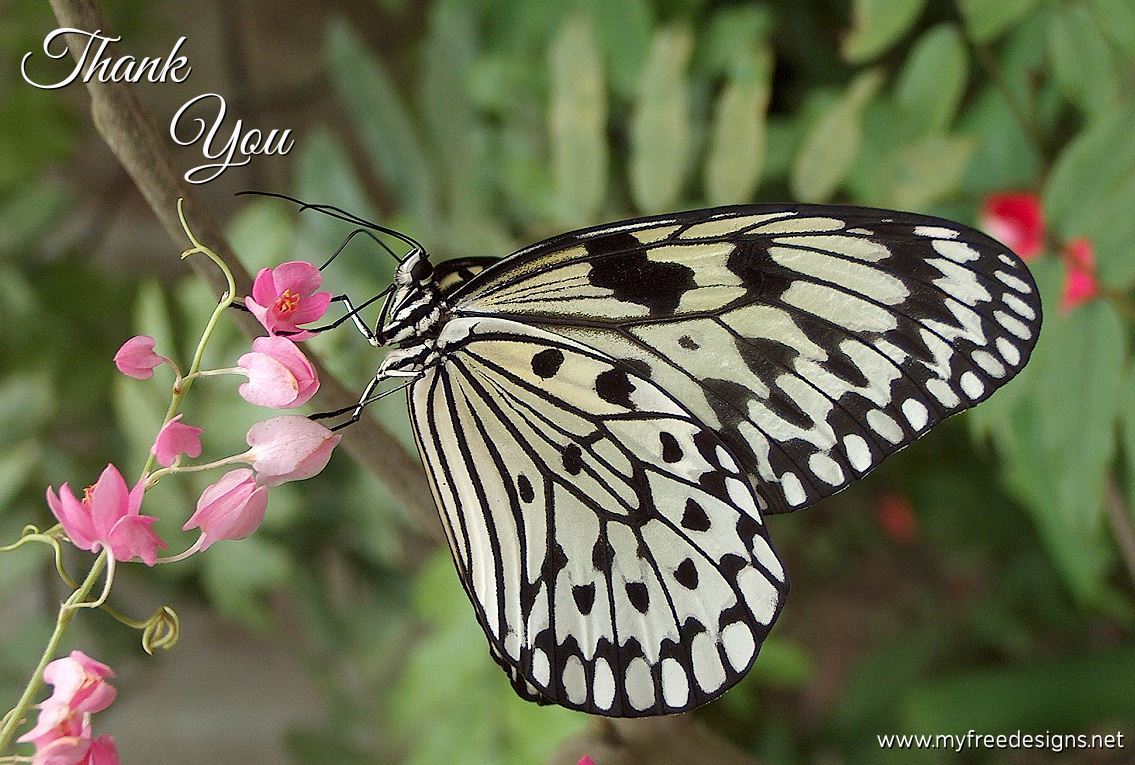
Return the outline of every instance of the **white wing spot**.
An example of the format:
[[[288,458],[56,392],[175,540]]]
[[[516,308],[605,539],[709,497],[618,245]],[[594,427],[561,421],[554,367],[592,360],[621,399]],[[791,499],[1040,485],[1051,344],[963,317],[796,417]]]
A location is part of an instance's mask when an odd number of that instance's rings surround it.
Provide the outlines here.
[[[504,646],[506,654],[513,659],[519,658],[520,643],[521,643],[519,634],[514,630],[509,630],[504,639]]]
[[[887,441],[897,444],[903,439],[903,432],[901,426],[893,419],[888,415],[880,410],[871,410],[867,415],[867,423],[875,432],[884,437]]]
[[[943,227],[933,226],[918,226],[913,229],[915,235],[931,238],[946,239],[955,239],[958,235],[957,231]],[[939,250],[940,254],[947,254]],[[935,246],[937,249],[937,242]]]
[[[718,444],[715,450],[718,462],[720,466],[731,472],[738,473],[739,469],[734,459],[722,445]]]
[[[1036,316],[1035,311],[1017,296],[1007,293],[1002,295],[1002,302],[1019,315],[1028,320],[1033,320]]]
[[[959,263],[971,262],[980,259],[980,253],[966,243],[958,241],[940,240],[935,240],[932,245],[934,250],[951,261]]]
[[[742,622],[735,622],[725,627],[721,634],[722,642],[729,662],[735,671],[740,672],[746,669],[755,652],[756,646],[752,633],[748,626]]]
[[[928,411],[925,405],[913,398],[908,398],[901,406],[903,414],[914,430],[918,431],[925,427],[928,421]]]
[[[643,657],[636,657],[627,665],[625,689],[631,706],[638,710],[644,710],[654,705],[655,701],[655,691],[649,665]]]
[[[781,487],[787,502],[791,505],[795,506],[804,502],[807,497],[806,493],[799,479],[794,472],[789,471],[784,473],[780,478]]]
[[[1017,268],[1017,262],[1015,262],[1013,258],[1003,253],[998,256],[1000,261],[1004,264],[1013,268]]]
[[[707,694],[714,694],[725,681],[725,670],[721,663],[716,646],[707,633],[703,632],[695,636],[691,646],[695,679],[702,691]]]
[[[549,658],[543,649],[535,649],[532,654],[532,677],[538,685],[547,688],[550,680],[550,667]]]
[[[926,382],[925,388],[941,403],[945,406],[951,408],[956,406],[960,403],[960,399],[949,383],[941,379],[933,379]]]
[[[1027,339],[1032,335],[1029,329],[1024,323],[1002,311],[995,311],[994,316],[1001,325],[1012,334],[1021,339]]]
[[[1009,365],[1015,366],[1019,363],[1021,355],[1019,350],[1007,338],[1001,337],[996,340],[996,346],[998,350]]]
[[[567,698],[572,704],[583,704],[586,700],[586,677],[584,668],[578,656],[573,655],[568,657],[563,670],[563,682]]]
[[[668,706],[676,708],[685,706],[689,699],[689,681],[685,671],[680,663],[676,659],[668,658],[661,663],[661,677],[663,697],[665,702]]]
[[[1028,284],[1017,277],[1002,271],[995,271],[994,276],[1000,281],[1012,288],[1018,292],[1026,294],[1030,292]]]
[[[1003,364],[987,351],[981,350],[972,352],[971,357],[976,364],[992,376],[999,378],[1005,376],[1006,370]]]
[[[967,371],[961,376],[959,381],[963,391],[969,398],[975,399],[982,395],[985,389],[984,383],[971,371]]]
[[[825,453],[815,453],[809,459],[809,468],[813,474],[830,485],[837,486],[841,484],[845,479],[843,471],[838,463]]]
[[[615,695],[615,680],[611,669],[606,659],[600,657],[595,660],[594,668],[593,689],[594,704],[600,709],[607,710],[612,707]]]
[[[869,447],[866,441],[860,436],[856,434],[852,434],[844,437],[843,442],[850,463],[855,470],[862,472],[869,468],[872,463],[872,455]]]

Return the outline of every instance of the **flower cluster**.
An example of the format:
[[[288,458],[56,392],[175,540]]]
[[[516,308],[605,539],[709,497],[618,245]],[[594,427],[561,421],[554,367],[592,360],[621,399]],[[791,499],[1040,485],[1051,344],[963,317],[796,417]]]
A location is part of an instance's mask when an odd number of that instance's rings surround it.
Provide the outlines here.
[[[1046,225],[1041,202],[1036,194],[1026,192],[994,194],[985,199],[980,215],[980,227],[1002,242],[1027,262],[1038,257],[1045,251]],[[1065,274],[1060,303],[1061,310],[1067,313],[1098,296],[1101,289],[1095,267],[1094,247],[1089,239],[1079,238],[1064,243],[1060,251],[1065,268]]]
[[[109,667],[76,650],[67,657],[53,661],[46,666],[43,673],[44,681],[53,686],[53,694],[39,705],[39,716],[36,726],[18,740],[24,743],[33,743],[36,749],[33,765],[118,765],[119,759],[116,745],[112,736],[105,735],[93,740],[92,735],[91,716],[107,708],[115,699],[116,691],[106,680],[114,675]]]
[[[168,546],[150,529],[156,518],[139,514],[144,492],[164,473],[241,463],[249,466],[229,471],[202,492],[195,511],[182,528],[200,531],[196,544],[176,559],[208,548],[219,540],[245,538],[259,526],[267,506],[268,488],[315,475],[323,469],[340,437],[314,421],[297,415],[275,417],[251,427],[247,435],[248,451],[202,466],[180,467],[181,457],[200,457],[202,429],[183,423],[181,413],[164,423],[150,451],[163,470],[145,476],[129,491],[118,469],[109,464],[99,481],[78,500],[65,483],[58,492],[48,487],[48,504],[74,544],[93,553],[106,548],[117,562],[138,559],[150,566],[157,561],[157,549]],[[260,271],[245,304],[270,334],[253,340],[251,351],[240,357],[235,368],[197,371],[179,379],[175,389],[196,377],[230,374],[248,378],[237,390],[250,403],[276,409],[295,408],[307,402],[320,387],[316,370],[296,344],[314,335],[299,326],[319,319],[327,309],[332,295],[317,291],[322,280],[318,270],[310,263],[296,261]],[[120,372],[140,380],[152,378],[154,369],[164,364],[178,369],[169,358],[156,353],[154,338],[139,336],[126,341],[113,358]]]

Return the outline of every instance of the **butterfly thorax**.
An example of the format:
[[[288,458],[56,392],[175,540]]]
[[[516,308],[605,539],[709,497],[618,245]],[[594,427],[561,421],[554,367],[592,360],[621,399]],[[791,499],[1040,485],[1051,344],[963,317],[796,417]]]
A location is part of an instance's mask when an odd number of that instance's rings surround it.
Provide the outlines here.
[[[431,264],[424,250],[415,250],[400,263],[395,275],[395,290],[391,298],[388,317],[376,339],[378,345],[395,345],[379,369],[379,377],[414,377],[438,361],[437,336],[442,325],[446,307]]]

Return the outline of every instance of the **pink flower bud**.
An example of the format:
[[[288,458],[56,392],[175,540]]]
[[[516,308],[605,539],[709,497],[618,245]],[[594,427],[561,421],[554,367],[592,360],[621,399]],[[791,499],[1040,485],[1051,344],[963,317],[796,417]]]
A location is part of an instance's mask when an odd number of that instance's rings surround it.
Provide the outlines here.
[[[595,761],[588,755],[583,755],[580,759],[576,765],[596,765]]]
[[[202,449],[200,436],[203,430],[197,427],[187,425],[180,422],[183,415],[179,414],[173,418],[162,427],[150,452],[155,455],[159,464],[167,468],[182,454],[195,458],[200,456]]]
[[[201,529],[200,550],[205,550],[214,543],[226,539],[242,539],[253,533],[259,526],[264,516],[268,499],[268,492],[265,487],[257,485],[252,471],[245,467],[227,473],[218,481],[205,489],[198,501],[196,511],[184,525],[183,530]]]
[[[893,542],[899,545],[908,546],[916,542],[919,535],[919,526],[917,517],[908,498],[903,494],[896,492],[887,492],[877,498],[875,508],[877,518],[886,536]]]
[[[1032,192],[992,194],[984,201],[980,215],[979,225],[985,231],[1008,247],[1026,261],[1036,257],[1044,250],[1045,223],[1040,198]]]
[[[133,378],[143,380],[152,378],[154,368],[168,361],[165,357],[155,354],[154,349],[155,342],[154,338],[142,335],[133,337],[126,341],[115,354],[114,361],[120,372]]]
[[[332,296],[327,292],[316,292],[322,281],[322,276],[316,266],[304,261],[292,261],[280,265],[273,269],[262,269],[255,278],[251,295],[245,299],[245,305],[271,335],[284,334],[297,342],[312,337],[313,333],[299,329],[298,325],[309,323],[318,319],[326,312]]]
[[[249,463],[257,473],[257,482],[264,486],[275,486],[289,481],[300,480],[312,477],[324,469],[341,437],[315,421],[296,415],[284,415],[252,425],[245,438],[251,449],[247,454]]]
[[[282,337],[260,337],[253,341],[253,352],[243,355],[237,363],[248,375],[249,381],[240,386],[239,394],[250,403],[273,408],[290,408],[300,406],[309,400],[319,388],[319,381],[314,368],[292,340]]]
[[[108,666],[91,658],[79,650],[73,650],[69,656],[52,661],[45,667],[43,675],[44,681],[54,687],[53,695],[44,705],[64,705],[77,713],[94,713],[102,711],[112,703],[116,695],[115,689],[106,682],[107,678],[113,677],[114,673]]]
[[[1096,297],[1100,291],[1100,286],[1096,275],[1094,249],[1091,240],[1080,238],[1067,243],[1062,253],[1066,268],[1065,278],[1062,291],[1060,306],[1062,311],[1069,312]]]
[[[151,528],[157,518],[139,515],[144,492],[144,480],[129,491],[121,474],[113,465],[108,465],[96,483],[85,490],[82,500],[76,498],[66,483],[61,486],[57,496],[52,486],[47,488],[47,503],[72,542],[81,549],[97,552],[105,547],[117,561],[128,561],[137,557],[151,567],[156,561],[157,549],[168,547]]]

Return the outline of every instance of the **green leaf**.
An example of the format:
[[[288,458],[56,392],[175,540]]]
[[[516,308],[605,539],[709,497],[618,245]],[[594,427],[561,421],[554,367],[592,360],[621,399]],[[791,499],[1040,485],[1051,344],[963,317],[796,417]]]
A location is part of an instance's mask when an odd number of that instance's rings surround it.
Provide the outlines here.
[[[872,69],[861,73],[853,80],[846,93],[823,113],[810,130],[793,164],[790,182],[794,198],[804,202],[822,202],[830,198],[850,170],[858,152],[861,135],[862,110],[883,83],[883,74],[878,70]]]
[[[34,434],[45,426],[57,407],[56,394],[49,374],[45,370],[9,375],[0,380],[0,420],[3,424],[0,434],[0,447],[8,447]]]
[[[255,535],[244,540],[219,542],[201,555],[204,585],[217,609],[222,613],[253,628],[264,630],[271,626],[271,614],[264,596],[287,585],[293,564],[284,548]]]
[[[675,208],[681,193],[690,157],[691,142],[689,97],[686,70],[692,49],[693,39],[688,29],[678,27],[660,29],[654,36],[649,57],[643,72],[631,121],[630,178],[632,195],[637,208],[644,212],[659,212]]]
[[[621,96],[628,98],[634,95],[641,73],[649,54],[654,23],[654,9],[647,0],[622,0],[613,4],[607,0],[576,0],[578,5],[585,10],[592,22],[592,30],[597,36],[609,76],[611,88]],[[579,65],[587,65],[580,60]]]
[[[1129,55],[1135,55],[1135,4],[1128,0],[1087,0],[1087,6],[1090,10],[1096,22],[1107,37]]]
[[[1010,188],[1027,188],[1034,185],[1042,170],[1042,160],[1023,128],[1012,112],[1003,95],[994,86],[987,86],[975,96],[957,121],[955,129],[958,133],[978,138],[973,156],[967,167],[962,188],[974,195],[982,195]]]
[[[32,477],[35,466],[41,456],[41,450],[37,441],[29,439],[21,443],[6,448],[0,455],[0,514],[2,516],[16,496]],[[5,545],[12,540],[5,540]]]
[[[1066,98],[1088,114],[1098,114],[1115,105],[1119,97],[1118,75],[1111,51],[1100,28],[1093,19],[1090,11],[1081,4],[1059,8],[1051,14],[1048,30],[1049,56],[1054,77],[1058,87]]]
[[[733,78],[750,77],[755,74],[764,75],[764,70],[750,71],[752,63],[764,64],[763,54],[754,58],[754,51],[763,51],[765,42],[774,27],[772,11],[768,6],[753,4],[721,7],[715,10],[704,33],[699,35],[690,68],[709,80],[725,75]]]
[[[977,42],[989,42],[1028,13],[1038,0],[959,0],[959,6],[968,31]]]
[[[438,217],[438,196],[435,172],[418,137],[420,131],[415,127],[408,111],[390,76],[376,58],[368,51],[354,32],[342,22],[335,22],[329,29],[326,54],[331,81],[341,103],[379,175],[388,185],[389,189],[425,227],[433,225]]]
[[[765,149],[765,118],[771,90],[769,81],[772,65],[772,51],[766,48],[760,56],[763,75],[739,81],[733,80],[727,82],[715,105],[705,169],[705,191],[707,199],[713,206],[750,201],[759,184]]]
[[[924,210],[958,188],[977,143],[974,138],[954,136],[930,136],[898,150],[886,159],[879,170],[883,192],[882,206],[907,210]]]
[[[549,113],[552,160],[558,191],[565,205],[570,222],[589,222],[596,218],[606,193],[608,155],[606,129],[607,115],[607,99],[602,62],[591,19],[583,15],[573,15],[563,26],[552,45],[550,56],[552,87],[552,101]]]
[[[1045,213],[1052,231],[1064,240],[1086,236],[1094,242],[1101,279],[1113,286],[1123,288],[1130,286],[1135,279],[1135,258],[1131,258],[1131,243],[1135,237],[1135,220],[1130,212],[1135,201],[1135,142],[1130,140],[1130,126],[1135,123],[1135,106],[1125,105],[1095,119],[1066,146],[1055,162],[1043,194]]]
[[[843,57],[851,63],[862,63],[872,59],[885,52],[901,38],[915,23],[925,7],[926,0],[855,0],[852,11],[853,17],[853,28],[843,42],[841,49]]]
[[[997,732],[1023,731],[1027,732],[1088,730],[1106,721],[1135,719],[1135,694],[1131,694],[1130,679],[1135,669],[1135,648],[1125,647],[1108,653],[1071,655],[1048,663],[979,670],[951,677],[930,686],[913,688],[903,706],[903,732],[965,731],[974,727]]]
[[[968,77],[968,55],[959,31],[953,23],[941,23],[926,31],[915,44],[900,74],[895,87],[895,98],[918,135],[945,131],[952,121],[965,91]]]

